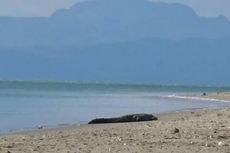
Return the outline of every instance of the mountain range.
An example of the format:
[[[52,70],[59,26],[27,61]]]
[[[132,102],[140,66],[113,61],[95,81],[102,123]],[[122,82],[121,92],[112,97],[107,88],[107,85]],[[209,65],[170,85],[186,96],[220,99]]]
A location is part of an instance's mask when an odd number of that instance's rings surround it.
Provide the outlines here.
[[[146,0],[91,0],[79,3],[68,9],[59,10],[49,17],[33,18],[0,17],[0,78],[5,79],[30,79],[96,81],[137,82],[168,83],[195,84],[230,84],[230,71],[227,70],[230,65],[230,23],[225,17],[221,16],[214,18],[206,18],[198,16],[191,8],[180,4],[169,4],[157,2],[150,2]]]

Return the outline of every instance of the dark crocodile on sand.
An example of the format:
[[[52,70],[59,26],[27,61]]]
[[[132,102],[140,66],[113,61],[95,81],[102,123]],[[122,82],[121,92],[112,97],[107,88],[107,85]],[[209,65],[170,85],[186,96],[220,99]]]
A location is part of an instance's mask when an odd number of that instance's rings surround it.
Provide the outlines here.
[[[129,114],[131,115],[120,116],[122,117],[106,118],[98,118],[93,120],[88,123],[89,124],[98,124],[113,123],[119,123],[130,122],[134,122],[149,121],[158,120],[158,118],[151,114]]]

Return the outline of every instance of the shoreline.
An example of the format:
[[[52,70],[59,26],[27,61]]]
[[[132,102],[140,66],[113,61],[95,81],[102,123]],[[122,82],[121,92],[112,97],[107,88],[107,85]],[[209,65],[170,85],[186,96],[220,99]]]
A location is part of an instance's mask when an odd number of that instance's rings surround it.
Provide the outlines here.
[[[40,126],[29,128],[22,129],[16,130],[18,129],[12,130],[11,130],[3,132],[0,131],[0,137],[3,136],[19,134],[35,133],[40,132],[54,130],[64,129],[84,127],[91,126],[87,123],[89,122],[83,122],[81,123],[75,123],[71,124],[71,123],[63,125],[59,124],[55,126],[50,126],[44,125],[40,127]],[[197,111],[212,110],[221,109],[230,108],[230,104],[229,106],[218,106],[210,108],[211,107],[201,108],[197,108],[183,109],[179,110],[171,111],[160,113],[150,113],[157,117],[162,116],[169,115],[173,115],[179,113],[195,112]],[[100,125],[117,124],[124,124],[122,123],[105,123]],[[133,123],[140,123],[145,122],[147,121],[142,121],[140,122],[129,122],[126,124]],[[147,122],[149,122],[148,120]]]
[[[106,152],[119,153],[135,152],[138,153],[169,153],[173,152],[200,153],[229,153],[230,147],[230,106],[225,107],[211,108],[203,108],[189,109],[181,111],[170,112],[155,114],[159,119],[156,121],[127,123],[104,124],[95,125],[81,124],[74,124],[63,127],[47,128],[39,130],[29,130],[0,134],[0,153],[40,153],[44,152],[49,153],[60,153],[67,152],[72,153],[76,152],[83,153],[108,153]],[[217,95],[220,96],[220,93],[208,93],[204,98],[212,98]],[[226,98],[230,93],[221,93],[221,98]],[[198,94],[193,94],[193,96],[197,96],[203,98],[203,96]]]
[[[108,152],[119,152],[123,153],[130,152],[138,152],[149,153],[154,152],[165,153],[174,151],[175,152],[184,152],[193,153],[197,152],[208,153],[219,153],[228,152],[230,149],[230,107],[225,108],[205,109],[188,110],[190,111],[158,114],[159,120],[146,122],[126,123],[110,124],[90,125],[86,124],[82,125],[74,125],[66,127],[14,133],[4,135],[0,135],[0,152],[23,152],[27,153],[32,152],[36,153],[41,152],[51,153],[52,152],[78,152],[86,153],[91,152],[95,153]]]
[[[220,93],[210,92],[212,93],[207,93],[206,97],[201,94],[203,93],[194,93],[188,94],[182,95],[184,94],[174,95],[169,95],[166,97],[171,98],[180,99],[191,100],[195,100],[208,101],[212,102],[212,101],[216,102],[229,103],[229,105],[230,107],[230,92],[226,92]],[[49,130],[56,129],[73,127],[80,126],[87,126],[88,121],[83,121],[85,122],[73,123],[68,123],[62,124],[62,123],[55,125],[38,125],[34,127],[22,129],[11,129],[7,131],[0,131],[0,136],[5,135],[15,134],[20,133],[35,132],[45,130]],[[210,109],[222,109],[228,107],[228,106],[215,106],[217,107],[213,107],[193,108],[176,110],[167,112],[159,113],[152,113],[153,115],[160,116],[166,114],[182,113],[190,111],[196,111]],[[228,98],[221,96],[222,94],[226,94]],[[218,97],[215,95],[219,95],[220,96]],[[128,114],[124,114],[122,115],[126,115]]]
[[[228,100],[224,100],[224,97],[223,99],[219,98],[220,99],[209,97],[204,97],[203,95],[203,97],[199,95],[168,95],[169,98],[183,99],[187,100],[185,99],[190,100],[199,100],[204,101],[219,102],[230,103],[230,99]]]
[[[226,102],[230,102],[230,92],[203,92],[205,93],[197,94],[192,94],[186,95],[190,97],[195,97],[200,98],[206,100],[204,99],[210,100]]]

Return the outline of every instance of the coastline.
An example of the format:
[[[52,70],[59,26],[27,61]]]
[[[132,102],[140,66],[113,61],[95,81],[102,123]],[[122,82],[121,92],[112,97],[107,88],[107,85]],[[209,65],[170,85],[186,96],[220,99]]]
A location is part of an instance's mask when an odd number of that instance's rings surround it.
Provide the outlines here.
[[[207,101],[222,102],[226,103],[230,103],[230,93],[228,92],[213,92],[209,93],[203,92],[205,93],[200,93],[181,95],[168,95],[169,98],[187,99],[196,100]]]
[[[209,93],[204,93],[200,95],[190,95],[193,96],[197,96],[201,98],[215,99],[218,100],[223,101],[230,102],[230,92],[213,92]]]
[[[44,152],[49,153],[54,152],[61,153],[65,152],[96,153],[101,153],[114,152],[125,153],[130,152],[145,153],[158,152],[156,153],[180,152],[193,153],[197,152],[208,153],[228,153],[230,149],[230,107],[224,107],[226,108],[199,109],[159,114],[159,120],[157,121],[130,123],[109,124],[95,125],[72,125],[64,127],[31,131],[16,132],[0,135],[0,153],[22,153],[37,153]],[[195,93],[191,96],[210,99],[217,98],[213,96],[219,95],[218,100],[228,100],[226,95],[230,95],[230,93],[221,94],[219,93],[207,93],[206,97]]]
[[[39,125],[32,127],[21,129],[14,129],[7,131],[0,131],[0,136],[5,135],[10,135],[19,133],[27,133],[38,132],[42,130],[47,130],[60,129],[72,127],[77,127],[84,126],[84,127],[88,125],[87,122],[89,121],[82,121],[84,122],[74,123],[62,123],[55,125]],[[189,94],[185,94],[173,95],[163,96],[165,97],[178,99],[193,100],[208,101],[212,102],[212,101],[216,102],[229,103],[229,108],[230,106],[230,93],[226,92],[225,93],[229,95],[229,99],[225,99],[225,97],[217,97],[219,98],[209,96],[211,95],[215,95],[218,93],[212,93],[214,92],[210,93],[204,97],[202,94],[203,93],[199,93],[193,94],[195,93]],[[182,113],[192,111],[202,110],[207,109],[221,109],[227,107],[225,106],[218,106],[214,107],[203,107],[179,109],[177,110],[160,113],[152,113],[157,116],[161,116],[165,114],[167,114]],[[122,115],[126,115],[128,114],[124,114]]]
[[[132,123],[110,124],[94,125],[83,125],[79,126],[77,125],[64,128],[48,129],[37,131],[22,132],[0,136],[0,152],[28,152],[44,152],[48,153],[55,152],[83,152],[81,153],[92,152],[98,153],[103,152],[119,152],[123,153],[130,152],[141,152],[145,153],[154,152],[165,153],[174,151],[175,152],[186,152],[191,153],[196,152],[227,153],[230,149],[230,108],[223,108],[221,109],[205,109],[183,112],[167,113],[159,115],[159,120],[157,121]]]

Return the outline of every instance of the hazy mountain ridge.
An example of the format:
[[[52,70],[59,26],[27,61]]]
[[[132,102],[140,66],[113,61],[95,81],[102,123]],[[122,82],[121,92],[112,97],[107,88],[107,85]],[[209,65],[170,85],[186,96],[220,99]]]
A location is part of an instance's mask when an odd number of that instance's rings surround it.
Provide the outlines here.
[[[58,11],[48,18],[0,18],[0,39],[3,43],[0,44],[0,48],[5,47],[28,47],[32,46],[37,47],[41,46],[54,47],[70,46],[79,47],[101,44],[102,43],[113,43],[143,39],[151,37],[156,37],[170,39],[181,39],[193,37],[214,38],[230,35],[230,22],[226,19],[222,17],[212,18],[202,18],[196,15],[192,9],[186,6],[178,4],[170,4],[149,2],[144,0],[93,0],[77,4],[70,9]]]
[[[146,39],[141,41],[122,43],[107,45],[100,45],[89,48],[76,51],[72,49],[68,54],[60,53],[59,56],[53,56],[51,51],[49,57],[30,54],[24,53],[19,55],[10,53],[0,57],[0,75],[10,78],[10,76],[18,76],[22,79],[36,78],[45,79],[76,80],[90,81],[139,82],[170,83],[210,84],[230,84],[229,80],[230,74],[227,70],[230,65],[229,59],[230,57],[230,43],[229,45],[230,38],[218,39],[220,41],[212,40],[194,40],[192,41],[189,39],[181,41]],[[17,67],[17,71],[13,70]]]
[[[225,17],[209,18],[200,17],[190,8],[183,5],[177,4],[154,3],[143,0],[91,0],[91,1],[79,3],[68,10],[61,10],[46,18],[16,18],[0,17],[0,78],[11,79],[45,79],[76,80],[140,82],[169,83],[195,83],[230,84],[230,72],[226,70],[230,67],[230,23]]]

